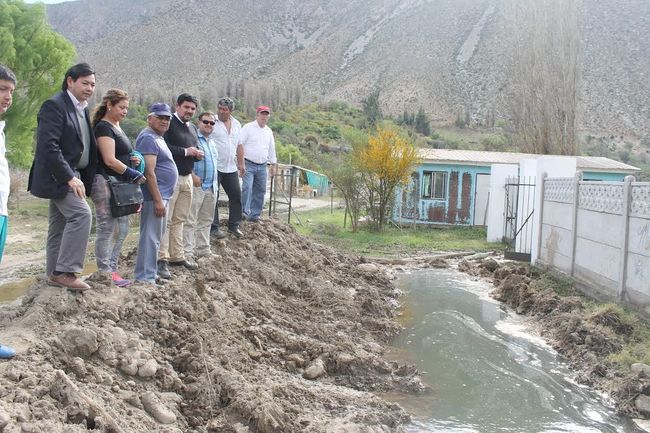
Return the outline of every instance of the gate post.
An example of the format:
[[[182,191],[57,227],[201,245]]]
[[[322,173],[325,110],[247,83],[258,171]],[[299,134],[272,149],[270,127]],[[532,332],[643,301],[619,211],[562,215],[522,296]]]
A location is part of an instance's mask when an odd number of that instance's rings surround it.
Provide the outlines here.
[[[619,286],[618,289],[618,301],[624,301],[626,294],[627,263],[629,240],[629,219],[631,196],[632,182],[636,179],[630,175],[625,177],[623,188],[623,225],[622,242],[620,254]]]
[[[576,252],[577,234],[578,208],[579,206],[579,192],[580,182],[582,179],[582,171],[577,171],[574,176],[573,187],[572,219],[571,234],[571,248],[570,259],[571,257],[570,276],[574,277],[575,259]]]
[[[545,196],[546,180],[548,176],[548,172],[543,172],[540,180],[541,186],[539,191],[541,196],[540,200],[539,209],[539,224],[537,236],[537,248],[536,257],[538,260],[541,256],[542,244],[542,236],[544,221],[544,204]],[[536,263],[532,263],[533,265]]]

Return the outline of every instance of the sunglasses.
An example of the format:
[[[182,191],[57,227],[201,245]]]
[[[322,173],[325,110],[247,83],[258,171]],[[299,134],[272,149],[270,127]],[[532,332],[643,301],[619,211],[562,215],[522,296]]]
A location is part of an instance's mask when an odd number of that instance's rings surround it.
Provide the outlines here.
[[[202,123],[206,125],[208,125],[208,124],[212,126],[213,126],[217,123],[216,122],[207,120],[201,120]]]
[[[156,115],[155,117],[160,120],[163,121],[170,121],[171,119],[170,117],[166,116],[160,116]]]

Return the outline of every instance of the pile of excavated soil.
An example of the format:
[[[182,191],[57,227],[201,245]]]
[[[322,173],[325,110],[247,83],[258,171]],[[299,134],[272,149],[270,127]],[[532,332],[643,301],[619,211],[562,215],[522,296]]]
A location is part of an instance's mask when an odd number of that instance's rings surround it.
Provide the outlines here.
[[[425,390],[414,368],[383,359],[384,344],[400,330],[394,319],[399,294],[381,269],[300,237],[290,226],[272,221],[246,226],[246,238],[214,242],[213,251],[221,257],[199,260],[199,271],[173,268],[174,280],[163,286],[134,285],[122,290],[96,274],[90,278],[93,289],[80,296],[39,282],[31,287],[20,304],[3,308],[0,323],[4,342],[16,346],[20,353],[12,360],[0,363],[0,432],[165,432],[395,432],[410,418],[398,405],[381,400],[373,391],[419,392]],[[133,251],[121,266],[132,269]]]
[[[537,284],[542,274],[537,268],[509,262],[498,262],[491,258],[476,261],[460,260],[458,270],[477,276],[490,279],[496,288],[491,295],[515,310],[518,314],[527,315],[540,325],[541,333],[559,353],[567,357],[577,375],[578,382],[607,392],[615,401],[618,411],[623,415],[634,417],[650,418],[650,367],[643,364],[634,364],[630,370],[622,372],[606,361],[607,355],[618,353],[634,334],[633,325],[623,320],[615,308],[605,308],[596,311],[585,307],[585,298],[578,296],[560,296],[553,289]]]

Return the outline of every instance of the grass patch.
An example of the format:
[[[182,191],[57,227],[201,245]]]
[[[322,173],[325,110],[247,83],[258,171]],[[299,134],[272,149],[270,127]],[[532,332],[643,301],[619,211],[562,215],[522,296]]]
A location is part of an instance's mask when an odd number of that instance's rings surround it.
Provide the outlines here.
[[[536,279],[531,282],[531,287],[540,290],[544,288],[550,288],[562,297],[575,296],[582,298],[585,309],[585,321],[611,330],[622,347],[620,351],[610,354],[605,358],[605,362],[614,369],[621,372],[627,372],[632,364],[641,362],[650,365],[650,327],[646,321],[642,320],[633,312],[620,305],[610,302],[603,303],[585,296],[575,288],[571,280],[557,276],[545,271],[541,271]]]
[[[589,320],[607,327],[613,330],[618,335],[622,337],[622,349],[618,352],[608,355],[606,359],[607,363],[616,369],[623,372],[628,371],[631,365],[639,362],[650,365],[650,327],[647,322],[641,320],[632,312],[619,305],[611,303],[606,303],[593,306],[589,315]]]
[[[563,297],[570,296],[579,296],[583,297],[583,295],[574,288],[573,282],[569,279],[554,275],[548,272],[543,271],[538,274],[538,278],[531,280],[531,287],[537,290],[542,290],[546,288],[550,288],[559,295]]]
[[[433,227],[399,228],[392,226],[388,227],[383,233],[370,230],[366,227],[360,227],[359,232],[353,233],[350,229],[349,220],[346,229],[343,225],[344,219],[344,209],[335,209],[332,213],[328,207],[299,213],[303,226],[295,226],[298,232],[322,243],[336,247],[350,253],[371,256],[395,256],[432,254],[438,252],[469,251],[489,251],[502,248],[502,244],[486,242],[486,229],[478,227]]]

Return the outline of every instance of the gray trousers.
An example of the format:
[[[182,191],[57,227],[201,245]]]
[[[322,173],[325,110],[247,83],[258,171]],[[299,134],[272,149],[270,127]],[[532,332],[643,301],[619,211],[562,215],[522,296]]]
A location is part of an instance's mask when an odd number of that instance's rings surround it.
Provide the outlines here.
[[[49,205],[49,225],[46,252],[46,275],[51,275],[55,271],[71,273],[80,273],[83,269],[92,221],[92,213],[87,201],[76,196],[69,191],[63,199],[51,199]]]

